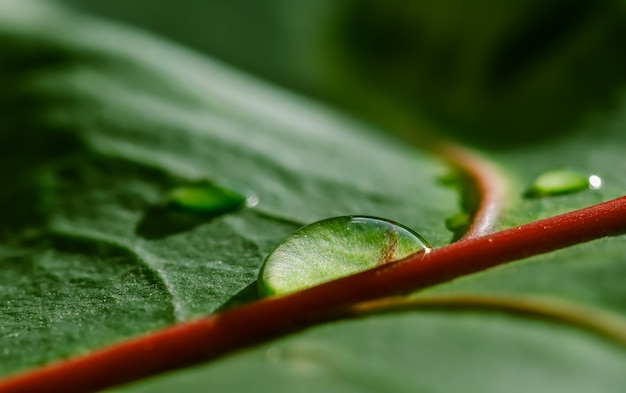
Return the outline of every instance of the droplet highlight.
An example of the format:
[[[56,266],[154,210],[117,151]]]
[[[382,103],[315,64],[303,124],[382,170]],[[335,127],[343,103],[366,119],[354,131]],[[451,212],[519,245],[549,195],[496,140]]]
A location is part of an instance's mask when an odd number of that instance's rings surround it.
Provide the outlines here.
[[[320,221],[301,228],[281,242],[266,258],[259,275],[258,285],[260,294],[266,296],[293,292],[401,259],[418,252],[430,252],[430,246],[421,236],[405,226],[385,219],[363,216],[341,216]]]
[[[587,176],[574,171],[562,169],[557,169],[546,172],[537,177],[531,186],[527,191],[525,196],[533,198],[568,194],[583,191],[589,189],[597,189],[601,187],[602,181],[597,175]]]
[[[589,188],[595,190],[600,189],[602,186],[602,180],[599,176],[595,175],[591,175],[588,180],[589,182]]]

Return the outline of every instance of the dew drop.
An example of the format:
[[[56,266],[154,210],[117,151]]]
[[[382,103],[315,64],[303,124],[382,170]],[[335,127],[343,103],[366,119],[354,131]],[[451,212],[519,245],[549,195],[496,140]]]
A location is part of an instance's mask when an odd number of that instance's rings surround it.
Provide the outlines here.
[[[602,180],[597,175],[587,176],[571,170],[558,169],[546,172],[537,177],[531,186],[524,195],[532,198],[567,194],[579,192],[588,189],[597,189],[601,187]]]
[[[184,185],[172,189],[158,205],[149,207],[135,229],[137,235],[149,239],[158,239],[190,230],[208,221],[225,214],[232,213],[245,207],[251,207],[257,204],[259,200],[253,193],[249,193],[245,196],[228,188],[206,181]]]
[[[217,215],[228,213],[246,206],[251,207],[258,203],[258,197],[252,193],[244,196],[236,192],[209,182],[204,182],[191,185],[181,186],[174,189],[169,193],[165,200],[165,205],[171,208],[191,212],[204,214]]]
[[[341,216],[320,221],[301,228],[285,239],[267,256],[259,275],[259,290],[262,295],[274,295],[292,292],[398,260],[418,252],[430,252],[430,246],[422,237],[408,228],[394,222],[378,218],[362,216]]]

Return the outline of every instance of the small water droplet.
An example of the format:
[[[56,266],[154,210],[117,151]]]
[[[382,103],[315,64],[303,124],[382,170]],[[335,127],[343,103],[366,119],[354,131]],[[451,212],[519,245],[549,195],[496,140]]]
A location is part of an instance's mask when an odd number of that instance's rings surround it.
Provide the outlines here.
[[[546,172],[537,177],[524,196],[532,198],[568,194],[582,191],[590,188],[595,190],[601,186],[601,180],[596,174],[589,177],[574,171],[562,169],[557,169]]]
[[[144,238],[155,239],[186,231],[222,215],[234,212],[245,207],[255,206],[259,202],[259,198],[252,192],[240,193],[208,181],[204,181],[177,187],[170,191],[159,205],[150,207],[136,228],[136,233]]]
[[[251,197],[245,197],[236,192],[209,182],[204,182],[191,185],[181,186],[174,189],[169,193],[165,201],[166,206],[178,209],[192,212],[218,214],[226,213],[243,207]]]
[[[422,237],[408,228],[394,222],[378,218],[361,216],[341,216],[320,221],[301,228],[285,239],[267,256],[259,275],[259,290],[262,295],[282,294],[299,290],[404,258],[414,253],[430,251],[430,246]]]

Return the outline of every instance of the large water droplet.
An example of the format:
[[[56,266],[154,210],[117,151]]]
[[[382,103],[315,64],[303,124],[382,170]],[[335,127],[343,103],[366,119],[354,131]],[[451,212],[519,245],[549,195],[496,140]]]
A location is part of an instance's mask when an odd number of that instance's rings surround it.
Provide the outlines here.
[[[422,237],[408,228],[394,222],[378,218],[358,216],[343,216],[323,220],[301,228],[281,242],[267,257],[259,275],[259,289],[262,295],[283,294],[299,290],[387,263],[399,260],[420,251],[428,252],[431,248]]]
[[[601,180],[597,175],[587,176],[574,171],[562,169],[557,169],[546,172],[537,177],[524,196],[531,197],[541,197],[568,194],[582,191],[588,189],[597,189],[601,187]]]

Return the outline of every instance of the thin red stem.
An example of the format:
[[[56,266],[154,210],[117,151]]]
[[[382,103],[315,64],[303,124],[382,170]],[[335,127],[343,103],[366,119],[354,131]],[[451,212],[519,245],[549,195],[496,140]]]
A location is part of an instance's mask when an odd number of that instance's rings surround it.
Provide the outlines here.
[[[453,166],[459,169],[468,176],[475,188],[476,193],[480,196],[480,200],[472,218],[472,222],[462,239],[468,239],[485,235],[491,231],[494,222],[499,214],[505,198],[506,190],[505,186],[506,182],[498,169],[492,163],[473,152],[455,144],[447,143],[437,143],[433,149],[437,154],[445,159]]]
[[[268,338],[324,320],[349,305],[368,300],[413,291],[448,281],[461,276],[481,271],[501,264],[614,234],[626,232],[626,196],[608,202],[485,236],[463,240],[432,251],[428,254],[418,254],[401,261],[389,264],[288,295],[262,300],[209,317],[175,326],[103,349],[84,356],[57,363],[6,379],[0,385],[0,392],[31,392],[40,391],[87,392],[105,388],[222,355]]]

